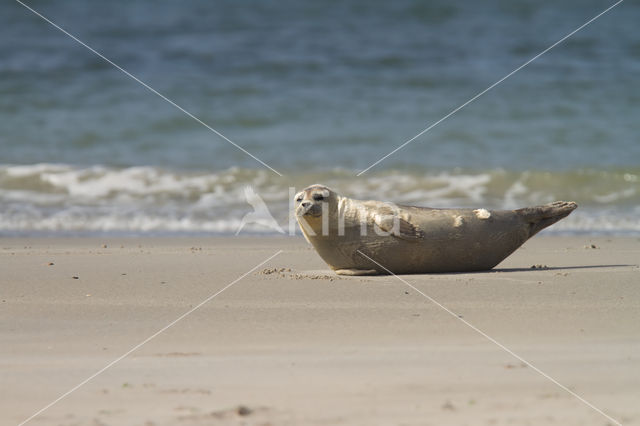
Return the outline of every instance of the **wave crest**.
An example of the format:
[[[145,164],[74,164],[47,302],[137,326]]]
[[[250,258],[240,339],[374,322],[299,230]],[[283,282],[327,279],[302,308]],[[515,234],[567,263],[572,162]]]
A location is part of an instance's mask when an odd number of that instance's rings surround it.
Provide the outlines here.
[[[188,233],[234,233],[239,227],[242,217],[252,209],[245,200],[244,187],[251,186],[266,203],[273,217],[287,229],[290,220],[291,194],[312,183],[322,183],[351,198],[384,200],[404,204],[438,207],[460,207],[513,208],[559,200],[573,200],[580,204],[580,209],[547,232],[623,233],[640,231],[640,194],[637,189],[640,170],[580,170],[561,172],[532,171],[515,172],[498,169],[474,172],[462,170],[426,172],[383,171],[356,179],[352,170],[335,169],[325,173],[293,173],[283,179],[263,170],[232,168],[215,172],[198,172],[171,170],[151,166],[120,168],[100,166],[82,167],[60,164],[36,164],[32,165],[0,165],[0,232],[7,234],[25,234],[39,232]],[[273,231],[258,224],[247,224],[242,232],[269,233]]]

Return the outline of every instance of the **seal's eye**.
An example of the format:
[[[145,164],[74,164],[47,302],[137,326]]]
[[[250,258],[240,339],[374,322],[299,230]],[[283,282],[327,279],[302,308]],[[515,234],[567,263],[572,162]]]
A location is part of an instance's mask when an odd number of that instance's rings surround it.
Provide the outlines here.
[[[301,202],[303,200],[303,196],[301,195],[297,197],[296,200],[297,202]]]
[[[316,201],[320,201],[324,199],[324,196],[321,194],[317,193],[313,195],[313,199]]]

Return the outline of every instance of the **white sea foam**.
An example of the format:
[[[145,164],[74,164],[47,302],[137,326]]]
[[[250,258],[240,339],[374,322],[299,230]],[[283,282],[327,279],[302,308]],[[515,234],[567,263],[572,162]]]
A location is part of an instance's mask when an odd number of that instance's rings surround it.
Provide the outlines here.
[[[49,172],[64,172],[72,170],[72,166],[64,165],[42,163],[41,164],[25,165],[19,165],[5,166],[0,169],[9,176],[18,178],[38,175]]]
[[[568,217],[557,223],[542,232],[549,233],[600,233],[620,235],[636,235],[640,234],[640,206],[625,212],[609,209],[605,210],[591,209],[584,211],[577,210]]]
[[[312,182],[321,182],[352,198],[385,200],[403,204],[438,207],[499,208],[514,208],[561,199],[578,201],[581,208],[546,232],[640,232],[639,210],[640,195],[636,189],[636,171],[550,173],[534,172],[517,173],[495,170],[474,173],[461,171],[427,173],[395,172],[372,173],[365,179],[354,179],[352,171],[336,169],[324,174],[313,173],[292,175],[290,183],[262,170],[232,168],[214,172],[191,172],[149,167],[114,168],[101,166],[77,167],[61,164],[38,164],[34,165],[0,165],[0,233],[56,232],[195,233],[235,233],[243,216],[253,209],[245,200],[244,188],[249,185],[265,202],[274,218],[287,230],[290,218],[289,184],[298,190]],[[274,232],[257,223],[245,225],[242,232],[269,233]]]
[[[600,203],[612,203],[623,199],[627,199],[633,197],[636,193],[636,188],[627,188],[627,189],[610,193],[605,195],[594,195],[594,200]]]
[[[467,174],[454,174],[442,172],[434,175],[424,174],[419,175],[397,174],[374,175],[366,180],[344,179],[339,179],[336,183],[344,193],[353,194],[354,198],[367,198],[389,200],[400,203],[413,203],[420,205],[445,206],[456,202],[465,204],[470,203],[481,203],[487,190],[487,185],[491,180],[491,175],[483,173],[473,175]]]

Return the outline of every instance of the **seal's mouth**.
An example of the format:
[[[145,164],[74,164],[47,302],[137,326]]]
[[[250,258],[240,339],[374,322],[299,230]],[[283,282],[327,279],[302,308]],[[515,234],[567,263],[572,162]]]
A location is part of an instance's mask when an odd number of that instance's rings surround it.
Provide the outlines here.
[[[301,216],[308,217],[319,217],[323,214],[321,212],[317,213],[310,211],[306,212]]]
[[[317,204],[313,204],[306,206],[299,205],[296,210],[296,215],[299,217],[320,217],[322,214],[322,209],[321,205]]]

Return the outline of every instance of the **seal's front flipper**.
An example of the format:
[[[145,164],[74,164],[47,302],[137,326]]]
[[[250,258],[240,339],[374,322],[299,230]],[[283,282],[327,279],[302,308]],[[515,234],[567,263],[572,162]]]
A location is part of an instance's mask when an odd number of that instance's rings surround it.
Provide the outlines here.
[[[384,232],[399,238],[407,240],[416,240],[424,237],[424,234],[417,226],[406,220],[397,216],[379,215],[375,219],[375,225]]]
[[[424,232],[415,225],[410,222],[403,219],[399,219],[399,225],[400,231],[398,234],[394,233],[394,235],[400,238],[408,240],[415,240],[420,239],[424,237]]]
[[[382,273],[381,272],[374,269],[338,269],[334,271],[337,275],[357,276],[368,275],[379,275]]]

